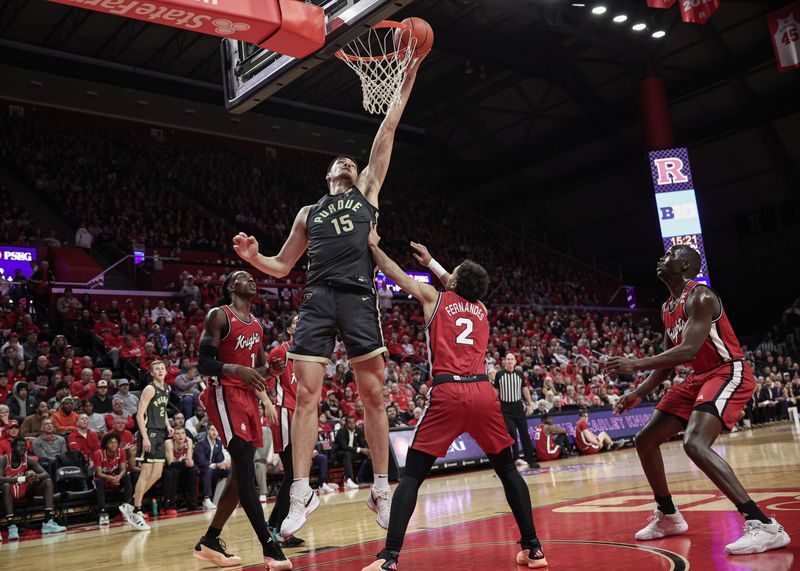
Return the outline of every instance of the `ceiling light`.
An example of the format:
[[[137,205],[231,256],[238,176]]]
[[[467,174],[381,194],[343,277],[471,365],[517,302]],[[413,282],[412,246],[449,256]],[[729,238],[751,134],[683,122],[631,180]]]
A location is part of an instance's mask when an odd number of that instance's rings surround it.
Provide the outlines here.
[[[652,37],[658,39],[665,37],[666,33],[666,32],[662,30],[658,30],[658,31],[653,32]]]
[[[607,10],[606,6],[600,5],[599,5],[592,8],[592,13],[596,15],[600,15],[605,14]]]
[[[584,3],[575,3],[575,2],[571,4],[573,5],[571,6],[576,7],[584,7],[587,5]]]
[[[628,17],[624,14],[621,14],[614,17],[613,20],[616,23],[622,23],[626,21],[627,21]]]
[[[637,31],[642,31],[646,29],[646,24],[642,23],[638,23],[632,26],[632,30]]]

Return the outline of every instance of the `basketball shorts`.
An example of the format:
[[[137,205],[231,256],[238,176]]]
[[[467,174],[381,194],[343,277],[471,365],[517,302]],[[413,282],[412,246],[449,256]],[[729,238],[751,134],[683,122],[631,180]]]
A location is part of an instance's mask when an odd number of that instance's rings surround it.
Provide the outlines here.
[[[278,423],[270,426],[273,442],[273,446],[275,453],[279,453],[286,449],[291,443],[291,426],[294,410],[285,407],[275,406],[278,416]]]
[[[411,439],[410,448],[438,457],[444,457],[449,447],[457,437],[464,433],[468,433],[486,454],[495,454],[513,445],[514,441],[509,435],[500,408],[496,393],[489,381],[467,382],[454,381],[435,385],[431,390],[424,411],[415,428]]]
[[[136,460],[145,463],[164,463],[166,458],[165,448],[165,444],[167,433],[167,429],[153,429],[147,428],[147,436],[150,441],[151,447],[149,452],[144,452],[142,439],[140,434],[137,434],[137,455]]]
[[[578,448],[580,455],[593,455],[598,453],[601,449],[602,445],[600,444],[594,445],[596,444],[586,443],[576,438],[576,447]]]
[[[208,386],[200,395],[200,400],[206,409],[209,418],[209,422],[215,426],[226,448],[235,435],[246,441],[252,442],[255,448],[263,447],[263,438],[258,399],[254,390],[221,385]]]
[[[336,288],[328,286],[314,285],[305,288],[292,348],[288,353],[288,357],[297,361],[314,361],[327,364],[334,350],[337,333],[342,337],[351,363],[357,363],[386,352],[381,325],[376,293],[364,290]]]
[[[655,407],[660,411],[679,417],[687,423],[694,408],[707,403],[712,404],[723,424],[730,430],[735,424],[741,412],[745,407],[753,394],[755,386],[753,374],[749,366],[744,361],[734,361],[702,373],[689,375],[684,382],[673,386]]]

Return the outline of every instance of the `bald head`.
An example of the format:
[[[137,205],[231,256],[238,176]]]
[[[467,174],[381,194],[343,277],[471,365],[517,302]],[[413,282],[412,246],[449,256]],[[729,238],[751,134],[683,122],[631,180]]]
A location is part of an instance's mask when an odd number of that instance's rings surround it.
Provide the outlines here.
[[[699,252],[690,246],[686,245],[673,246],[673,250],[675,257],[685,262],[689,262],[688,270],[694,278],[696,276],[701,272],[701,258]]]

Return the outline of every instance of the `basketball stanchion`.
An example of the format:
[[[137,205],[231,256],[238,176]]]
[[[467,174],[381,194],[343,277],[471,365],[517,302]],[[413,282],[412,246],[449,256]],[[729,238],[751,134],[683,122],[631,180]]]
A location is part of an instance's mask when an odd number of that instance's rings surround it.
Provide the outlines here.
[[[91,0],[48,0],[66,5],[183,29],[204,34],[234,39],[297,58],[303,58],[322,48],[325,43],[325,17],[323,8],[298,0]]]

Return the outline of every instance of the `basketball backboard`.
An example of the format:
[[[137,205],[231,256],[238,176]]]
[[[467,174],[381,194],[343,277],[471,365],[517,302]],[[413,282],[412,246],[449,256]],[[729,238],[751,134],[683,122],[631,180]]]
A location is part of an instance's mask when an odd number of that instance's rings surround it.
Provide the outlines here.
[[[387,19],[414,0],[311,0],[311,3],[322,7],[325,13],[326,37],[325,46],[315,54],[302,59],[290,57],[246,43],[228,39],[222,39],[221,52],[226,110],[235,113],[242,113],[263,101],[286,85],[311,69],[331,58],[340,48],[382,20]]]

